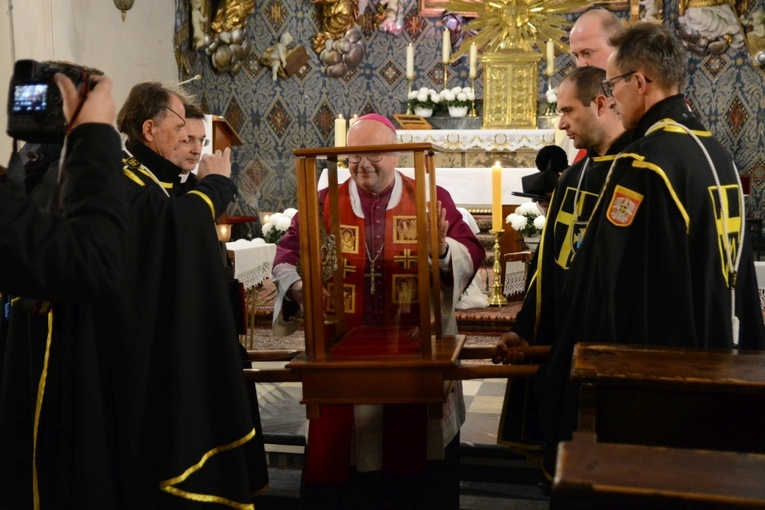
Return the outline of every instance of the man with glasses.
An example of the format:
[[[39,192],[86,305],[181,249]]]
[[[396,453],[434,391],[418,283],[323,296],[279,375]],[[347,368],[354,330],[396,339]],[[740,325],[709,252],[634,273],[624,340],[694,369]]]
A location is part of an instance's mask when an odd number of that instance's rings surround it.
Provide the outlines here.
[[[179,145],[187,143],[186,98],[156,82],[142,82],[133,87],[119,113],[116,125],[127,137],[122,155],[126,197],[129,205],[126,229],[125,269],[115,301],[109,307],[114,337],[109,339],[114,350],[113,370],[125,383],[113,397],[120,410],[117,421],[124,423],[124,449],[135,455],[135,465],[126,465],[126,474],[143,488],[132,492],[137,503],[123,506],[141,508],[177,508],[198,500],[200,495],[210,501],[231,501],[245,508],[252,504],[252,495],[264,488],[263,477],[264,452],[258,451],[254,438],[263,432],[255,429],[242,364],[236,327],[214,223],[233,199],[237,189],[231,178],[230,149],[200,157],[198,181],[189,192],[180,186],[181,169],[174,161]],[[215,462],[203,462],[214,451]]]
[[[581,67],[574,70],[564,78],[559,87],[558,108],[561,114],[559,129],[564,130],[576,148],[585,149],[588,155],[564,171],[559,179],[548,209],[546,225],[538,252],[539,263],[512,329],[501,336],[494,362],[515,363],[523,361],[523,355],[511,349],[516,345],[551,345],[555,341],[558,310],[567,305],[559,300],[572,261],[587,230],[590,215],[598,200],[608,171],[616,156],[630,142],[630,133],[626,132],[614,108],[613,99],[605,96],[600,85],[606,74],[604,70],[596,67]],[[509,381],[508,410],[505,420],[508,439],[513,442],[547,443],[551,447],[544,451],[544,474],[551,479],[554,472],[554,449],[558,446],[554,440],[546,442],[540,427],[537,403],[534,399],[526,399],[528,382],[524,380]]]
[[[581,244],[572,261],[560,301],[562,315],[549,359],[541,367],[536,377],[538,400],[545,403],[544,422],[563,440],[569,439],[575,426],[577,388],[568,385],[568,377],[574,346],[579,341],[728,349],[765,349],[765,337],[749,238],[745,235],[743,202],[738,175],[732,157],[690,111],[681,92],[686,80],[687,55],[682,45],[662,27],[649,23],[640,23],[628,28],[624,34],[610,41],[618,49],[608,60],[604,92],[613,95],[616,110],[625,128],[633,130],[632,142],[618,155],[612,167]]]
[[[303,500],[309,508],[326,508],[331,502],[335,508],[459,508],[458,430],[464,420],[464,404],[460,384],[455,384],[443,410],[443,419],[429,419],[425,404],[370,406],[323,406],[321,419],[311,419],[306,454]],[[416,286],[417,222],[426,219],[416,217],[415,182],[395,169],[399,159],[396,153],[349,155],[348,162],[350,179],[338,186],[342,256],[345,288],[349,297],[345,304],[345,319],[348,329],[358,326],[410,328],[419,324],[418,302],[405,299]],[[447,191],[438,187],[438,246],[431,248],[431,259],[441,268],[442,330],[445,335],[457,334],[454,308],[461,294],[470,283],[485,254],[483,247],[464,220]],[[302,282],[296,269],[299,259],[299,215],[295,215],[289,229],[277,247],[273,273],[278,292],[274,313],[274,333],[280,336],[294,331],[298,324],[288,320],[303,303]],[[368,114],[359,118],[348,131],[347,144],[350,153],[357,146],[397,144],[395,128],[387,118],[377,114]],[[337,461],[323,457],[320,449],[329,450]],[[332,492],[327,484],[342,484],[338,490]],[[321,190],[320,195],[324,203],[328,190]],[[324,206],[324,219],[329,217],[328,205]]]

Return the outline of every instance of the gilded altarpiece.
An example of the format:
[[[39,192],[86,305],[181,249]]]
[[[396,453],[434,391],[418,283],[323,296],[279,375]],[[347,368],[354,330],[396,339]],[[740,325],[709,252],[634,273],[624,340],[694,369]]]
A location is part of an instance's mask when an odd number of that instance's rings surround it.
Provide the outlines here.
[[[536,128],[539,53],[516,50],[508,50],[485,55],[481,58],[484,69],[484,101],[483,128],[506,128],[529,129]]]

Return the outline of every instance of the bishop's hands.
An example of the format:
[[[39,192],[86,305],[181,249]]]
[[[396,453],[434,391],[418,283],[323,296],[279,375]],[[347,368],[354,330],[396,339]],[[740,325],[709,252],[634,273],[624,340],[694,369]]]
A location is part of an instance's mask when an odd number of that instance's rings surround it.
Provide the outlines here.
[[[75,118],[71,117],[76,111],[81,99],[81,94],[70,79],[62,73],[55,73],[54,80],[60,90],[63,102],[63,111],[69,125],[70,130],[79,125],[87,123],[101,123],[113,125],[115,117],[116,105],[111,93],[112,87],[112,81],[106,76],[90,76],[92,87],[88,92],[87,96]],[[88,83],[83,83],[82,87],[87,87]]]
[[[304,297],[302,280],[296,280],[289,288],[286,293],[286,300],[296,304],[299,308],[296,312],[292,313],[289,318],[290,320],[294,319],[301,320],[304,316]],[[326,288],[322,288],[323,299],[326,301],[330,296],[330,295]]]
[[[448,247],[446,240],[449,223],[446,219],[446,209],[442,207],[441,201],[437,201],[438,219],[438,236],[439,258],[443,258],[446,254]],[[428,212],[427,230],[429,235],[430,222],[429,215],[429,210]]]
[[[231,149],[227,147],[224,151],[217,150],[212,154],[203,154],[200,160],[197,175],[198,179],[202,179],[208,175],[213,174],[223,175],[225,177],[231,177]]]
[[[513,347],[524,346],[529,346],[528,342],[518,335],[516,332],[511,331],[501,335],[499,342],[497,345],[497,353],[492,359],[493,364],[519,364],[525,362],[525,357],[524,353],[513,349]]]

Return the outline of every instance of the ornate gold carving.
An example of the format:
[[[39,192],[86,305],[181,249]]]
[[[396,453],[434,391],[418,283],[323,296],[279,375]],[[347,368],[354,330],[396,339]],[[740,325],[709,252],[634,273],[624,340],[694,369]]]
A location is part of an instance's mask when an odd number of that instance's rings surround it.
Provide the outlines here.
[[[483,56],[484,74],[484,95],[483,128],[510,128],[531,129],[536,128],[538,79],[537,81],[539,53],[535,51],[529,52],[518,50],[507,50]]]

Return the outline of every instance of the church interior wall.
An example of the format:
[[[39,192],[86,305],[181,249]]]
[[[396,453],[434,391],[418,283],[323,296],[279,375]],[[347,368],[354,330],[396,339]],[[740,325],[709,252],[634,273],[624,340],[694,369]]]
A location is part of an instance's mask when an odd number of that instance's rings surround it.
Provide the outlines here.
[[[171,1],[139,1],[128,11],[124,23],[112,0],[0,0],[0,94],[1,100],[0,124],[4,133],[7,126],[7,111],[8,85],[13,72],[13,61],[29,58],[37,60],[69,60],[101,69],[111,77],[113,82],[113,94],[118,107],[123,103],[131,87],[137,82],[150,79],[170,83],[177,81],[178,70],[173,50],[175,5]],[[0,136],[0,162],[7,163],[11,149],[11,141],[5,136]]]
[[[234,151],[234,174],[241,193],[231,212],[278,211],[296,204],[293,149],[333,145],[333,122],[338,113],[347,116],[375,111],[388,116],[405,112],[406,93],[405,64],[406,45],[414,43],[416,76],[412,87],[443,88],[440,59],[442,21],[440,17],[420,17],[418,1],[399,0],[405,10],[403,31],[397,36],[375,29],[374,12],[380,2],[371,0],[359,21],[368,48],[359,66],[341,78],[328,78],[310,39],[318,32],[317,3],[307,0],[258,0],[248,18],[244,33],[251,50],[238,74],[216,72],[204,50],[189,50],[190,18],[188,0],[169,2],[136,2],[123,23],[112,2],[93,0],[39,0],[35,2],[0,0],[0,82],[6,91],[14,58],[69,59],[101,68],[114,78],[116,103],[121,104],[133,83],[152,78],[168,83],[200,73],[202,79],[184,86],[197,95],[207,111],[226,117],[245,142]],[[689,80],[685,91],[690,103],[711,130],[733,154],[741,174],[752,175],[752,213],[765,217],[765,73],[752,65],[746,48],[729,48],[721,54],[700,56],[689,52]],[[308,63],[293,76],[272,81],[270,68],[259,65],[259,57],[286,31],[307,51]],[[470,85],[466,58],[449,66],[449,87]],[[665,23],[676,28],[678,0],[664,0]],[[570,56],[558,55],[554,85],[574,66]],[[7,161],[11,142],[4,136],[0,145],[0,160]],[[749,12],[764,8],[765,0],[744,1]],[[543,59],[540,55],[539,99],[544,97]],[[476,83],[478,98],[482,95],[480,63]],[[0,121],[7,125],[4,101]],[[9,24],[12,15],[13,41]]]
[[[328,78],[315,51],[311,47],[311,39],[318,31],[316,4],[305,0],[270,0],[256,3],[245,29],[252,51],[238,74],[216,73],[204,52],[183,51],[189,77],[201,73],[202,80],[188,85],[210,111],[225,116],[235,127],[245,142],[235,153],[235,171],[240,189],[240,198],[234,207],[241,212],[276,211],[295,206],[296,188],[293,149],[301,147],[333,145],[333,120],[339,113],[348,116],[373,111],[389,116],[404,112],[407,83],[405,77],[406,47],[411,41],[415,47],[415,87],[443,88],[440,59],[442,19],[419,17],[418,1],[403,1],[405,12],[403,33],[396,36],[375,29],[372,20],[377,1],[372,0],[359,21],[367,43],[367,53],[358,68],[342,78]],[[724,54],[701,56],[689,52],[689,80],[685,91],[692,106],[710,129],[732,151],[741,173],[753,175],[753,208],[765,215],[765,124],[764,72],[752,65],[745,48],[730,48]],[[273,83],[270,70],[257,63],[261,53],[286,31],[306,48],[310,61],[294,76]],[[467,62],[465,58],[449,67],[449,87],[469,85]],[[574,64],[569,56],[561,55],[556,58],[555,86]],[[670,27],[676,27],[678,0],[664,1],[665,18]],[[540,58],[540,101],[547,85],[541,73],[544,59]],[[481,64],[475,89],[481,98]],[[765,0],[749,1],[750,11],[762,5]],[[189,18],[182,5],[178,15],[182,21]],[[617,14],[627,17],[627,11]]]

